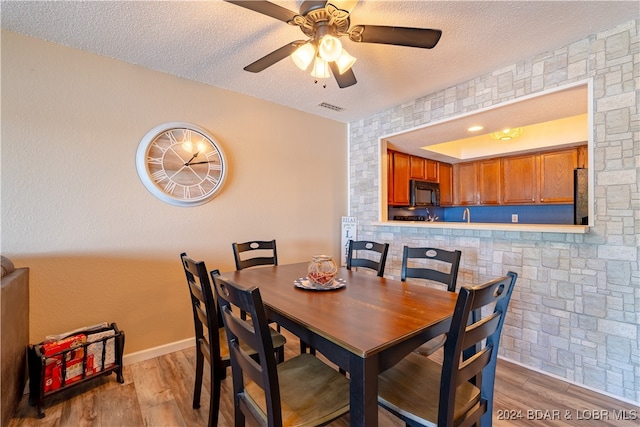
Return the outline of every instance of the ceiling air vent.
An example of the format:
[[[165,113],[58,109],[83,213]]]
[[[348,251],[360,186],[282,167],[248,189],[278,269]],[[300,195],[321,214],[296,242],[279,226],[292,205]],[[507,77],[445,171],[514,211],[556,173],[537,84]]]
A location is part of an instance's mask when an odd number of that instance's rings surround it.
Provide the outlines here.
[[[344,110],[344,108],[337,106],[324,102],[323,102],[318,106],[325,108],[335,111],[339,112],[343,110]]]

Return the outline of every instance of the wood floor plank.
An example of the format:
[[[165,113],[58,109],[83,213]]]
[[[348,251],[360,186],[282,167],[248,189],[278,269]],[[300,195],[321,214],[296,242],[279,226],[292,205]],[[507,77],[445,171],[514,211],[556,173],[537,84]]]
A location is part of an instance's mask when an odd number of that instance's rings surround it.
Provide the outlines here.
[[[9,427],[154,427],[171,426],[206,427],[209,407],[209,366],[205,362],[205,368],[200,409],[193,409],[192,404],[195,373],[195,347],[183,350],[124,367],[125,384],[118,384],[114,375],[95,379],[80,386],[55,395],[46,401],[45,418],[39,420],[35,408],[29,406],[25,394]],[[573,427],[639,427],[640,408],[537,372],[499,358],[497,365],[493,421],[494,427],[532,426]],[[219,418],[219,427],[233,427],[232,383],[229,369],[227,377],[222,384]],[[379,427],[403,427],[403,423],[384,409],[379,409]],[[299,341],[291,334],[283,330],[286,337],[285,358],[291,358],[299,353]],[[349,418],[348,414],[330,423],[330,427],[349,427]],[[599,415],[608,419],[593,419]],[[614,419],[625,416],[632,419]]]
[[[173,400],[179,410],[183,415],[187,425],[202,425],[207,423],[209,408],[209,381],[202,389],[200,403],[201,407],[198,409],[193,409],[193,386],[195,379],[195,369],[188,361],[181,351],[159,357],[159,361],[163,368],[163,379],[166,385],[172,390]],[[207,368],[205,372],[208,378],[209,367],[207,363]]]
[[[174,400],[170,400],[142,410],[142,414],[145,426],[152,427],[186,427],[193,424],[188,424],[186,423],[178,406]],[[201,422],[197,425],[203,425]]]
[[[158,357],[153,359],[147,360],[132,365],[131,372],[133,380],[136,385],[137,398],[139,402],[141,409],[145,409],[173,399],[174,397],[172,391],[164,381],[163,368]]]

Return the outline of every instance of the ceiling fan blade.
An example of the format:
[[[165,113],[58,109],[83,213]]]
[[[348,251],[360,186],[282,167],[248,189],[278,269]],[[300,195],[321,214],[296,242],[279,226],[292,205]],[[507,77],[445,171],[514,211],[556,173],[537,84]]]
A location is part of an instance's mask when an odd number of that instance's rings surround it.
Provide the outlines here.
[[[287,23],[293,19],[298,14],[285,8],[268,1],[240,1],[224,0],[230,3],[240,6],[271,17]]]
[[[290,43],[270,53],[245,67],[244,68],[245,71],[256,73],[260,72],[274,64],[291,55],[299,46],[306,42],[298,40]]]
[[[340,88],[345,88],[353,85],[357,83],[355,75],[351,67],[341,75],[339,72],[338,67],[334,62],[330,62],[329,65],[332,72],[337,83]]]
[[[401,27],[384,26],[370,25],[357,25],[352,28],[349,33],[349,37],[353,42],[375,43],[396,45],[431,49],[436,46],[442,34],[442,30]]]

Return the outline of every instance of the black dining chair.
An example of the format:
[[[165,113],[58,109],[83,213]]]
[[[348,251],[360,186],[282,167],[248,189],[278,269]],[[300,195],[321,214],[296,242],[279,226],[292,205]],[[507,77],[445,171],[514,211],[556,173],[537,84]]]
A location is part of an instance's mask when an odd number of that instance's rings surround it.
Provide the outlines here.
[[[401,273],[401,281],[405,281],[409,278],[418,278],[437,282],[446,285],[446,289],[450,292],[455,292],[459,267],[461,256],[461,251],[457,250],[452,251],[428,247],[412,247],[404,246]],[[432,339],[414,351],[428,357],[444,345],[447,336],[443,334]]]
[[[378,404],[404,421],[407,426],[433,426],[444,427],[491,426],[495,373],[500,336],[510,300],[517,277],[516,273],[510,272],[505,276],[474,287],[462,287],[459,293],[444,350],[443,364],[412,352],[393,367],[379,375]],[[473,311],[487,313],[484,317],[468,322]]]
[[[265,310],[258,287],[243,288],[220,275],[214,278],[216,292],[226,331],[230,351],[233,385],[235,427],[244,426],[247,416],[256,425],[273,427],[288,426],[314,426],[323,425],[349,411],[349,380],[324,363],[320,359],[308,354],[300,354],[276,366]],[[250,324],[238,315],[243,311],[249,314]],[[252,351],[258,354],[257,364],[248,351]]]
[[[376,271],[378,277],[383,277],[385,268],[386,260],[389,248],[389,244],[369,241],[359,241],[349,240],[348,244],[346,269],[350,270],[354,267],[362,267],[371,269]],[[365,257],[368,254],[376,259]]]
[[[271,265],[277,266],[278,264],[276,240],[266,241],[261,241],[257,240],[241,243],[234,242],[232,245],[236,267],[236,270],[240,270],[256,266]]]
[[[208,427],[217,426],[220,399],[221,381],[226,378],[226,369],[230,364],[230,360],[225,331],[221,315],[218,310],[205,264],[203,261],[195,261],[182,252],[180,256],[186,277],[190,294],[195,331],[196,351],[196,372],[193,396],[193,409],[200,408],[200,401],[203,377],[204,363],[205,358],[210,366],[210,407],[208,421]],[[275,331],[271,330],[273,345],[280,361],[284,360],[284,346],[286,339]],[[210,275],[214,276],[219,274],[218,270],[213,270]]]
[[[277,266],[278,264],[276,239],[268,241],[262,241],[258,240],[240,243],[236,242],[232,243],[232,247],[233,251],[236,268],[239,271],[246,268],[269,265]],[[277,332],[281,331],[280,325],[276,324]],[[245,318],[245,312],[242,317]]]

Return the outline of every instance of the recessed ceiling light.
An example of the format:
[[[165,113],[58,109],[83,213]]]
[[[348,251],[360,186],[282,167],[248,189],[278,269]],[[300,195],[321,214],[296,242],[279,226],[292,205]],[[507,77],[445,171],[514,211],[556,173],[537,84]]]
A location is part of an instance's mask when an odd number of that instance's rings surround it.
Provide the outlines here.
[[[467,130],[470,132],[475,132],[479,131],[483,129],[483,126],[479,125],[477,125],[475,126],[469,127]]]

